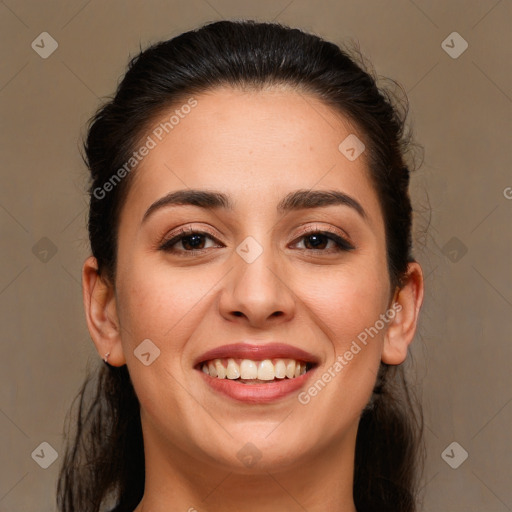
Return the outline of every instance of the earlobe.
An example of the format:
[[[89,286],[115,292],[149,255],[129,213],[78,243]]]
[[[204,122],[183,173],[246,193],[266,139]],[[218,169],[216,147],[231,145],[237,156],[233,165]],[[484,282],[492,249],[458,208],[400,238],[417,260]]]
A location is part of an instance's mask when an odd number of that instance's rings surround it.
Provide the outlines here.
[[[113,285],[101,276],[98,272],[97,260],[91,256],[84,263],[82,270],[82,283],[83,299],[87,324],[92,339],[100,356],[104,359],[108,353],[108,363],[113,366],[121,366],[126,363],[122,347],[119,322],[117,314],[116,301]]]
[[[414,337],[418,323],[419,313],[423,300],[424,287],[422,271],[420,266],[416,261],[409,264],[407,273],[404,284],[395,295],[392,305],[392,309],[395,313],[385,335],[383,349],[381,358],[384,363],[391,365],[397,365],[403,363],[407,356],[408,348]]]

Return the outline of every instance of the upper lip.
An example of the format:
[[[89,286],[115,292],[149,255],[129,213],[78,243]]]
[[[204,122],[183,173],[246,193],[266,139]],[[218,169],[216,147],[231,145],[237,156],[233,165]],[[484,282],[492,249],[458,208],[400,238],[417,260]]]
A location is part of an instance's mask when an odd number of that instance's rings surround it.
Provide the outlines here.
[[[214,348],[200,355],[195,361],[194,366],[200,363],[214,359],[233,358],[259,360],[281,358],[287,358],[317,364],[319,359],[312,354],[302,349],[282,343],[273,342],[264,344],[238,343],[225,345]]]

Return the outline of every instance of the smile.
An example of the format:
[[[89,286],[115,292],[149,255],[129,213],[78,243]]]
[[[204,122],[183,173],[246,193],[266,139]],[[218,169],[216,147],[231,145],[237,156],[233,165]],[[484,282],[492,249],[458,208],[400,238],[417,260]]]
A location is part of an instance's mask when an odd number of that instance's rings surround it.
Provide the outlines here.
[[[194,367],[203,381],[214,394],[250,404],[263,404],[273,402],[288,397],[301,389],[311,377],[319,363],[319,358],[297,347],[281,343],[269,343],[262,345],[256,345],[245,342],[217,347],[201,355],[195,360]]]
[[[224,379],[237,380],[245,384],[255,384],[272,382],[279,379],[293,379],[305,374],[312,367],[311,363],[289,359],[267,359],[259,361],[248,359],[236,359],[232,358],[222,359],[217,358],[206,362],[201,365],[201,369],[205,374],[218,379]]]

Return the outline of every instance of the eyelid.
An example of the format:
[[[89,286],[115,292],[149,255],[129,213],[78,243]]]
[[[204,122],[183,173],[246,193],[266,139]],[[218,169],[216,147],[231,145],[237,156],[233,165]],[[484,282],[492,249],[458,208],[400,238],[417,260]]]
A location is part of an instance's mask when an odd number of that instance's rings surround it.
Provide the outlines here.
[[[330,226],[326,226],[322,227],[317,224],[313,225],[309,224],[302,227],[299,232],[295,234],[294,238],[291,243],[299,240],[310,234],[323,233],[328,233],[339,239],[339,242],[332,238],[330,238],[338,244],[343,242],[346,246],[345,250],[352,250],[357,248],[348,235],[344,230]],[[186,225],[188,226],[178,228],[167,235],[163,239],[158,245],[158,249],[162,250],[166,250],[166,245],[171,242],[176,243],[189,234],[194,234],[207,235],[216,243],[225,244],[208,228],[201,228],[194,225]],[[205,251],[207,249],[199,249],[196,251],[177,251],[180,252],[189,253]]]
[[[356,249],[355,245],[348,234],[343,230],[339,228],[334,228],[331,226],[325,226],[323,227],[317,224],[312,225],[308,224],[307,226],[301,228],[301,229],[296,235],[294,239],[295,240],[300,237],[306,235],[310,233],[325,232],[331,233],[341,238]]]
[[[180,236],[190,234],[194,234],[198,233],[201,234],[205,234],[209,236],[216,242],[222,243],[218,236],[210,229],[205,227],[199,227],[193,224],[184,227],[180,227],[168,234],[159,242],[158,247],[161,248],[167,243]]]

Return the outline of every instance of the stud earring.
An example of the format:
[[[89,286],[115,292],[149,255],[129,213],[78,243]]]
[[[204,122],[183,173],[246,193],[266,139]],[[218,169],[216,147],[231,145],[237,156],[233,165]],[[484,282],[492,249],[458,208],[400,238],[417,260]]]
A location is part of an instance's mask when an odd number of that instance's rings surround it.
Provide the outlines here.
[[[108,361],[108,357],[110,356],[110,352],[108,352],[108,354],[107,352],[103,358],[104,362],[107,363]]]

